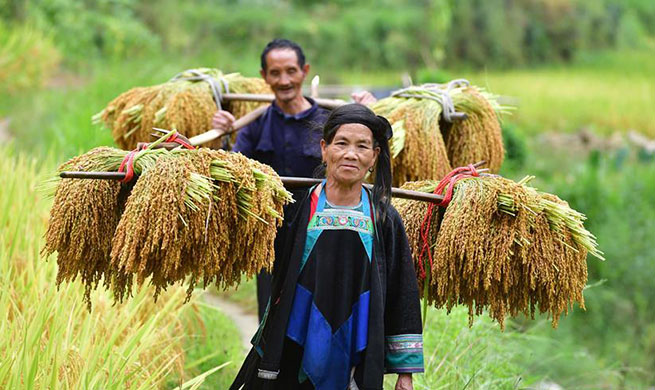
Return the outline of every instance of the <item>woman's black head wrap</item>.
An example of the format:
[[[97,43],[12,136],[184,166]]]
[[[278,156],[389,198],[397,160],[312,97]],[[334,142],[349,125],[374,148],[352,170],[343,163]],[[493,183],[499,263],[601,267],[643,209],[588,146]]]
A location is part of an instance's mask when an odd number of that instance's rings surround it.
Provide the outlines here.
[[[379,147],[380,151],[375,168],[375,180],[372,195],[372,201],[378,211],[382,203],[382,214],[378,213],[381,220],[384,220],[391,198],[391,160],[389,146],[389,140],[392,136],[392,127],[386,118],[377,115],[370,109],[363,105],[354,103],[341,106],[333,110],[329,116],[323,128],[323,138],[327,144],[331,143],[337,131],[341,125],[355,123],[361,124],[369,128],[373,135],[374,143],[374,147]]]

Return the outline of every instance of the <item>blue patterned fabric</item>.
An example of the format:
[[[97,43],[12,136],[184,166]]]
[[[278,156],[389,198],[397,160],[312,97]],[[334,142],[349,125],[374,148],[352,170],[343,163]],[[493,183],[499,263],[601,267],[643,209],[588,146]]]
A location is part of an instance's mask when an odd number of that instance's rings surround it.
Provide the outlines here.
[[[369,292],[364,293],[352,308],[352,314],[348,319],[334,334],[331,326],[312,300],[312,293],[298,284],[292,313],[287,330],[287,337],[304,347],[304,352],[302,362],[303,373],[300,373],[300,379],[304,376],[310,378],[316,389],[346,389],[350,379],[350,368],[360,363],[361,353],[366,347],[368,331]]]

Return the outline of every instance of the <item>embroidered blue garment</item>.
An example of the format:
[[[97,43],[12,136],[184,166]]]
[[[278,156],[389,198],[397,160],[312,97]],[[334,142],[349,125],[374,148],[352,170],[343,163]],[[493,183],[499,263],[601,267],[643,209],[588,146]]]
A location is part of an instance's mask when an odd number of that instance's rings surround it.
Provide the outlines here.
[[[319,195],[316,209],[309,222],[302,264],[287,330],[287,336],[304,348],[299,380],[309,379],[317,390],[346,389],[350,381],[351,370],[358,364],[367,345],[370,290],[370,277],[374,230],[369,199],[366,191],[362,189],[360,205],[350,208],[333,206],[328,203],[323,189]]]

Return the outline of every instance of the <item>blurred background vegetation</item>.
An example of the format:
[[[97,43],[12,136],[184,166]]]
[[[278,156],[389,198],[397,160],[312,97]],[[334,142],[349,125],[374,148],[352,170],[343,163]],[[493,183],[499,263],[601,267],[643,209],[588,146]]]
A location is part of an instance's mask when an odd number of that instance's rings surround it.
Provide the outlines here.
[[[385,91],[400,87],[403,75],[416,83],[437,82],[463,77],[500,95],[503,102],[518,108],[502,120],[508,156],[502,173],[513,180],[534,173],[536,187],[559,195],[588,216],[588,228],[595,233],[608,261],[589,260],[589,287],[585,292],[587,311],[576,308],[553,331],[545,318],[514,320],[505,332],[483,317],[469,330],[464,312],[445,313],[434,309],[429,313],[425,352],[429,371],[417,379],[417,388],[533,388],[556,384],[565,388],[649,389],[655,386],[655,313],[648,304],[654,300],[655,253],[651,247],[655,232],[655,90],[655,2],[651,0],[340,0],[328,2],[291,0],[160,0],[0,0],[0,142],[10,141],[3,154],[9,159],[35,158],[51,171],[62,160],[100,144],[113,144],[109,132],[92,126],[89,118],[115,96],[134,86],[160,83],[185,68],[209,66],[256,76],[261,48],[275,36],[299,41],[321,82]],[[191,317],[202,323],[203,345],[194,347],[195,326],[189,326],[188,352],[191,376],[229,360],[241,360],[239,348],[226,344],[229,324],[204,308]],[[207,387],[224,385],[234,372],[234,367],[209,376]],[[247,283],[232,299],[251,300],[252,284]],[[0,221],[10,217],[12,205],[4,205]],[[212,362],[211,350],[220,351],[220,360]],[[171,375],[170,384],[180,380]]]

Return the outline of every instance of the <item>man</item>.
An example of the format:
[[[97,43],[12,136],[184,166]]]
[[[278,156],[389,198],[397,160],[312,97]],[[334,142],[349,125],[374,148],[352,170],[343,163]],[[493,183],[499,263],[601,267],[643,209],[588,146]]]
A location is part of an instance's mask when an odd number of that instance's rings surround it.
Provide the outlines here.
[[[322,162],[320,145],[321,133],[320,129],[327,119],[328,111],[320,107],[312,99],[302,95],[302,84],[309,72],[310,66],[305,60],[305,56],[301,48],[297,43],[284,39],[275,39],[267,44],[261,55],[261,76],[271,88],[275,96],[275,100],[262,116],[257,120],[239,131],[232,150],[271,166],[281,176],[311,177]],[[270,273],[261,273],[257,279],[259,317],[262,318],[270,295]],[[220,110],[214,116],[212,122],[213,128],[225,132],[230,130],[235,120],[234,116],[226,111]],[[369,104],[375,102],[375,98],[367,91],[351,95],[356,103]]]

